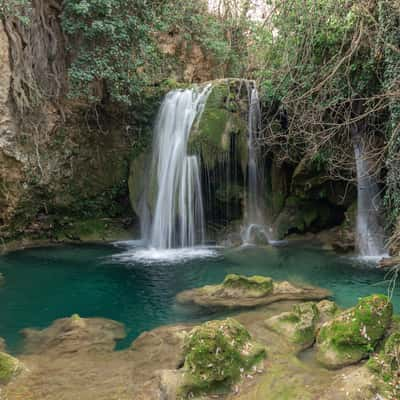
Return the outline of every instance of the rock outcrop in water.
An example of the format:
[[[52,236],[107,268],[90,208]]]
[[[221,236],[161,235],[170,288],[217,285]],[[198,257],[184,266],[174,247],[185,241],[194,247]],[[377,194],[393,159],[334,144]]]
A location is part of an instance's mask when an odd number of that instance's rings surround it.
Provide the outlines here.
[[[286,281],[276,282],[269,278],[258,276],[248,277],[230,274],[225,279],[223,283],[219,285],[211,285],[189,290],[182,292],[177,295],[177,301],[182,304],[191,303],[204,307],[215,308],[234,308],[262,306],[281,301],[300,300],[321,300],[330,296],[330,292],[325,289],[312,286],[298,286]]]
[[[323,324],[318,334],[316,343],[317,351],[317,359],[325,366],[331,368],[340,368],[347,365],[353,364],[368,356],[375,348],[379,340],[382,338],[389,327],[391,322],[393,307],[387,297],[383,295],[373,295],[360,299],[356,306],[343,312],[334,319]]]

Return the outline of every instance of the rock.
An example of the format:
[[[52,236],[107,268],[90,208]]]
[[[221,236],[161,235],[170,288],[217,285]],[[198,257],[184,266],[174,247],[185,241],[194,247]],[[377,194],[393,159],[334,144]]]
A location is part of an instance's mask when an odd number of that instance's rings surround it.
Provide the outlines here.
[[[374,349],[378,342],[384,335],[390,324],[393,310],[393,306],[386,296],[382,295],[373,295],[360,299],[356,306],[339,314],[336,318],[322,325],[317,337],[317,359],[325,366],[329,368],[340,368],[344,366],[356,363],[367,356]]]
[[[264,359],[266,352],[264,346],[252,341],[250,334],[240,323],[233,319],[229,318],[221,321],[209,321],[193,329],[189,334],[185,341],[184,350],[185,361],[183,366],[184,378],[180,391],[184,394],[202,392],[210,392],[222,386],[230,385],[238,380],[244,372]]]
[[[5,351],[6,347],[6,344],[5,339],[4,339],[0,337],[0,352],[1,352]]]
[[[249,297],[261,297],[265,296],[270,293],[273,289],[273,283],[272,278],[260,276],[256,276],[248,277],[241,275],[234,274],[230,274],[225,277],[222,285],[224,292],[230,292],[231,295],[245,295]]]
[[[390,400],[382,396],[376,384],[376,380],[371,372],[363,366],[354,366],[352,367],[347,367],[333,379],[330,386],[318,397],[318,400]]]
[[[3,384],[7,383],[16,375],[21,371],[23,367],[19,360],[5,353],[1,352],[0,353],[0,384],[2,383]],[[1,389],[0,392],[1,394]]]
[[[57,319],[50,327],[42,330],[29,329],[25,329],[21,332],[25,337],[25,350],[27,353],[56,352],[58,355],[68,353],[84,351],[113,351],[116,340],[125,338],[125,330],[123,324],[110,320],[99,318],[81,318],[77,313],[70,318]]]
[[[278,333],[283,335],[291,342],[298,345],[303,349],[310,347],[314,343],[317,324],[319,317],[319,312],[315,303],[311,302],[296,304],[291,312],[286,312],[270,318],[265,321],[266,326]]]
[[[286,281],[279,282],[275,282],[270,278],[258,276],[250,278],[236,275],[228,275],[222,284],[206,286],[181,292],[177,296],[177,301],[183,304],[192,303],[203,307],[216,308],[220,307],[231,308],[252,307],[271,304],[278,301],[295,300],[321,300],[330,296],[330,292],[328,290],[311,286],[296,286]]]
[[[380,381],[380,386],[388,397],[393,398],[400,398],[400,388],[398,385],[398,375],[400,368],[400,332],[394,332],[388,337],[382,350],[370,358],[367,363],[367,368],[378,377]]]
[[[336,304],[332,301],[327,300],[323,300],[319,302],[316,304],[319,314],[319,323],[321,324],[326,322],[330,320],[337,314],[339,310]]]

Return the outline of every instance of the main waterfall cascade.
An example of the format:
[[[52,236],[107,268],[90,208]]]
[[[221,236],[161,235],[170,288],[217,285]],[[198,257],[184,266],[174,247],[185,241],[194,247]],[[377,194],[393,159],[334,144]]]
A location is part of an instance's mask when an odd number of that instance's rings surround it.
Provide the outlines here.
[[[165,97],[159,110],[154,129],[152,156],[149,170],[145,172],[145,180],[143,192],[138,205],[141,216],[141,226],[142,238],[150,248],[159,249],[188,248],[204,243],[205,235],[205,220],[207,215],[207,222],[211,223],[209,212],[210,206],[215,205],[214,199],[209,199],[210,195],[217,197],[216,190],[226,187],[229,193],[232,178],[234,183],[236,178],[231,175],[239,165],[235,155],[238,150],[222,152],[218,157],[221,167],[217,167],[214,172],[216,181],[212,183],[207,165],[199,165],[207,154],[193,152],[193,147],[188,152],[188,145],[192,132],[197,132],[209,96],[214,87],[210,84],[205,86],[182,90],[171,91]],[[263,179],[259,147],[257,142],[261,131],[261,109],[255,82],[241,81],[246,85],[248,101],[247,130],[242,131],[247,144],[247,173],[243,175],[244,191],[242,213],[245,227],[241,233],[243,243],[251,243],[261,234],[268,242],[268,235],[265,225],[261,196]],[[231,136],[231,144],[235,150],[236,136]],[[221,138],[225,138],[223,132],[216,132]]]
[[[357,214],[356,225],[357,233],[356,242],[358,250],[361,256],[366,257],[374,257],[381,256],[385,253],[384,242],[384,234],[383,229],[380,223],[381,201],[379,188],[375,178],[370,174],[369,169],[368,160],[365,158],[364,145],[361,138],[355,138],[353,141],[356,162],[357,182]]]
[[[187,155],[188,140],[194,121],[200,116],[212,86],[208,85],[200,90],[196,89],[177,90],[167,93],[158,114],[154,130],[154,139],[150,178],[147,182],[146,197],[150,196],[151,187],[154,181],[157,192],[155,197],[154,210],[150,230],[149,225],[150,215],[147,204],[142,207],[142,219],[146,222],[142,223],[142,236],[147,240],[150,247],[158,249],[167,249],[177,247],[184,248],[203,243],[205,234],[203,205],[199,161],[197,155]]]

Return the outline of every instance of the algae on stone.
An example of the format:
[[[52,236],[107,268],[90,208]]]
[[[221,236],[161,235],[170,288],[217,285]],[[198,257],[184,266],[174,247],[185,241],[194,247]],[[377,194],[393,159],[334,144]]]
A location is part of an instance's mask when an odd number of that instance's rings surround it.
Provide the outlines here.
[[[266,320],[266,325],[271,329],[283,335],[291,342],[300,345],[302,349],[306,348],[312,345],[315,339],[316,330],[319,317],[319,312],[315,302],[307,302],[294,305],[292,311],[283,313],[272,317]]]
[[[260,297],[265,296],[272,292],[273,288],[273,282],[272,278],[261,276],[255,276],[247,277],[242,275],[232,274],[228,274],[225,278],[222,284],[222,288],[230,290],[230,289],[239,291],[244,292],[250,297]]]
[[[0,353],[0,383],[6,383],[21,370],[21,364],[18,359],[15,358],[5,353],[1,352]]]
[[[208,392],[224,388],[228,389],[230,385],[239,379],[242,373],[250,368],[264,358],[266,354],[264,347],[252,341],[249,332],[240,323],[233,319],[229,318],[221,321],[209,321],[193,329],[189,334],[185,341],[184,348],[184,354],[185,360],[183,369],[184,373],[183,384],[181,390],[183,396],[189,393]]]
[[[339,314],[336,318],[322,325],[317,338],[317,358],[324,366],[332,368],[338,368],[358,362],[374,350],[379,340],[383,337],[391,322],[393,307],[391,303],[387,297],[383,295],[373,295],[360,299],[356,306]]]

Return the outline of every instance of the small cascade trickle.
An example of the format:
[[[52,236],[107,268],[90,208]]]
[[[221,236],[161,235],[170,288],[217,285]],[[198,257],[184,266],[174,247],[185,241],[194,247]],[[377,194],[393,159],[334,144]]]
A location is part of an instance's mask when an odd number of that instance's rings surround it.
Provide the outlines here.
[[[151,169],[147,182],[146,199],[142,217],[143,221],[142,236],[148,235],[149,247],[160,249],[191,247],[204,241],[204,216],[199,161],[197,156],[187,154],[187,147],[192,125],[201,113],[212,86],[208,85],[201,90],[196,89],[176,90],[167,94],[159,111],[154,131],[153,155]],[[154,196],[154,211],[151,218],[147,204],[152,201],[150,196]]]
[[[363,257],[376,257],[384,255],[385,251],[384,244],[384,233],[380,222],[381,202],[379,188],[375,178],[371,175],[368,161],[365,157],[364,145],[361,138],[354,138],[353,143],[355,154],[357,178],[357,212],[356,227],[357,231],[356,242],[359,253]]]
[[[261,130],[261,111],[258,93],[255,82],[246,82],[249,106],[248,111],[248,160],[247,193],[246,200],[245,221],[246,225],[242,232],[242,241],[246,244],[254,242],[254,236],[258,234],[264,237],[266,241],[269,241],[269,236],[267,228],[265,224],[265,218],[260,197],[260,188],[263,180],[262,173],[262,168],[260,168],[260,158],[257,143]]]

